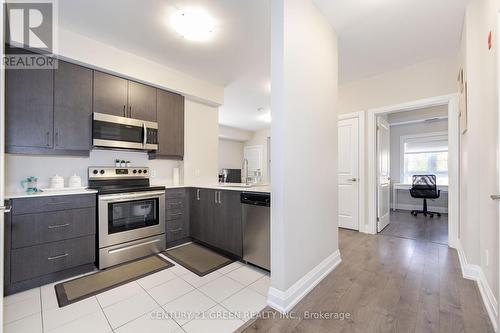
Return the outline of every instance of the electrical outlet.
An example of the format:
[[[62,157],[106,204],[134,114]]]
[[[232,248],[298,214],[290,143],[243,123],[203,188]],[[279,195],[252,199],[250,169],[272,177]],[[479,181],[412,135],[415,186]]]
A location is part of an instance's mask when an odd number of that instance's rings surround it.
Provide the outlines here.
[[[489,250],[485,250],[485,263],[488,268],[489,265]]]

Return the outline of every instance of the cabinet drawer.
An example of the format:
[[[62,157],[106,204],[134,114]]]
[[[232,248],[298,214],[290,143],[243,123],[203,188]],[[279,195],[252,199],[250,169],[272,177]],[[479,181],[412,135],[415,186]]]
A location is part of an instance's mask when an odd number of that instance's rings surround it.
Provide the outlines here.
[[[184,188],[180,188],[176,189],[167,189],[166,191],[166,195],[167,199],[172,198],[170,199],[177,198],[184,198],[186,195],[186,189]]]
[[[17,249],[12,250],[11,263],[11,283],[17,282],[51,273],[86,264],[95,262],[95,235],[73,239]]]
[[[16,215],[12,217],[12,248],[17,248],[73,238],[95,234],[96,224],[96,212],[94,207],[50,212],[30,214]]]
[[[177,209],[181,209],[186,207],[186,199],[184,198],[172,198],[168,199],[167,197],[166,202],[166,210]]]
[[[80,194],[78,195],[48,196],[47,197],[31,198],[17,198],[12,200],[12,214],[14,215],[43,212],[72,209],[77,208],[95,207],[96,203],[96,198],[95,194]]]
[[[166,229],[167,242],[170,242],[185,238],[189,236],[189,233],[186,221],[183,219],[177,219],[179,220],[175,220],[169,221],[167,223],[167,231]]]
[[[181,219],[184,217],[185,213],[183,209],[171,209],[173,210],[168,210],[166,213],[166,220],[168,221],[172,220]]]

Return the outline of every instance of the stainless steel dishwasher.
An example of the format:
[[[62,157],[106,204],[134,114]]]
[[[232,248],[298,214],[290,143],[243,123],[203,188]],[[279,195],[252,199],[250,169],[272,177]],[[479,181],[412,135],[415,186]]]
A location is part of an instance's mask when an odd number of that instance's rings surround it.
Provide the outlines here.
[[[241,195],[243,226],[243,259],[247,262],[270,271],[270,193],[244,192]]]

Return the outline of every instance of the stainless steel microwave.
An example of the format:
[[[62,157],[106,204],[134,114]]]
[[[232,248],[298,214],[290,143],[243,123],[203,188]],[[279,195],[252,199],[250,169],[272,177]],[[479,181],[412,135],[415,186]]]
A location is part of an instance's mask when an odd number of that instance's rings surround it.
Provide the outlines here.
[[[131,149],[153,151],[158,149],[158,123],[129,118],[99,113],[93,113],[93,147]]]

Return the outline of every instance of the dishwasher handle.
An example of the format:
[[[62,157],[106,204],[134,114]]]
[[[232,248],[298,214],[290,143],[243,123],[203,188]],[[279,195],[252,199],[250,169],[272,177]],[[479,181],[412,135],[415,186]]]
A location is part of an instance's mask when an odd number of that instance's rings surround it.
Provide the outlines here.
[[[269,194],[265,194],[247,193],[245,192],[241,194],[240,201],[243,204],[251,205],[256,206],[270,207],[270,196]]]

